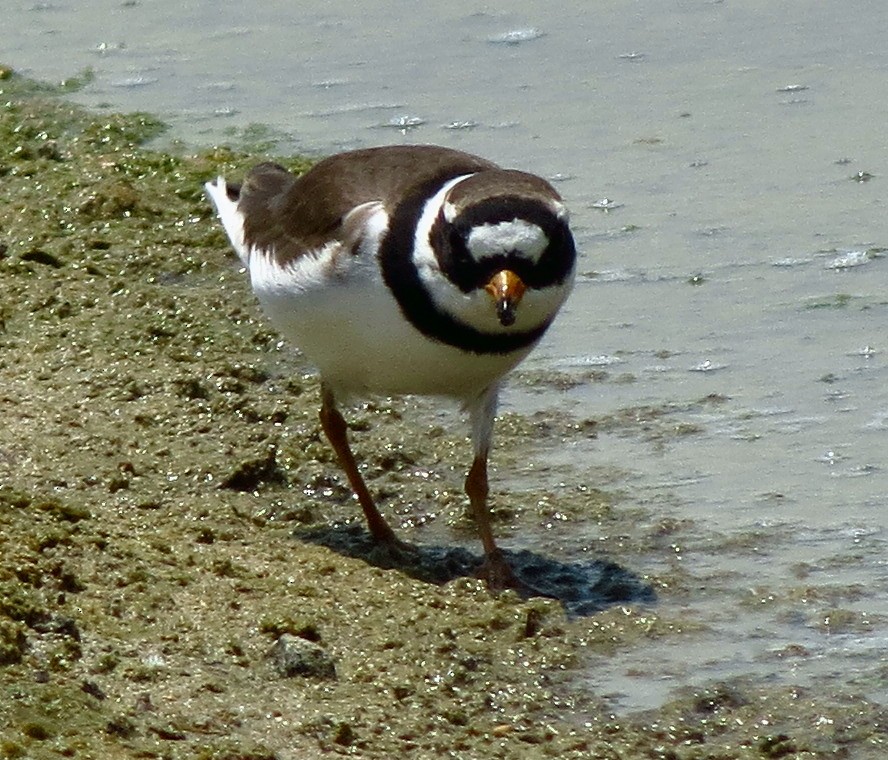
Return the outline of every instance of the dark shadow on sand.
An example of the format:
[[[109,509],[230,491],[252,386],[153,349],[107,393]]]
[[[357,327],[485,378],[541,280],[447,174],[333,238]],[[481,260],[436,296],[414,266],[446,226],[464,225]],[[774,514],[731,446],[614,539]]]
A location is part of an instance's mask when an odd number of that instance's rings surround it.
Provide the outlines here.
[[[587,616],[618,604],[653,603],[657,599],[653,588],[636,575],[615,563],[601,560],[573,563],[564,563],[527,550],[514,551],[505,549],[504,553],[518,578],[544,596],[560,601],[568,614],[574,616]],[[326,547],[344,556],[361,559],[380,568],[398,570],[413,578],[435,584],[443,584],[460,577],[474,577],[484,558],[461,547],[416,545],[407,551],[391,550],[375,543],[364,529],[358,526],[325,527],[296,530],[296,537],[308,543]]]

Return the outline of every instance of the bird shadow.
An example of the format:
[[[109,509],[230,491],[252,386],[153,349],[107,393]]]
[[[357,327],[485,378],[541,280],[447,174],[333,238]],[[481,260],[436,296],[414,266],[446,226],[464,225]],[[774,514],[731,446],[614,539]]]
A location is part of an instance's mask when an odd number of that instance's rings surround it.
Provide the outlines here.
[[[657,598],[653,587],[634,573],[613,562],[602,560],[565,563],[528,550],[502,550],[518,579],[536,592],[521,594],[526,597],[538,595],[558,600],[570,617],[588,616],[618,604],[655,602]],[[421,581],[441,585],[460,577],[475,577],[484,558],[462,547],[434,545],[413,545],[407,551],[380,546],[361,526],[323,526],[296,530],[296,536],[307,543],[325,547],[343,556],[361,559],[374,566],[385,569],[394,569]]]

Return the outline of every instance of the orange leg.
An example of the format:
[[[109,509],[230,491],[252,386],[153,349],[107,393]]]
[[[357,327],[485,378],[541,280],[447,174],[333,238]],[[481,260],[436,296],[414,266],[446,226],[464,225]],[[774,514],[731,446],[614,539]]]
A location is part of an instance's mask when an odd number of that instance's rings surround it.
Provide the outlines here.
[[[485,553],[485,562],[478,574],[487,581],[489,588],[498,590],[516,586],[516,580],[513,573],[501,551],[496,544],[493,535],[487,503],[488,492],[487,457],[480,455],[475,458],[465,481],[465,490],[469,498],[473,515]]]
[[[359,471],[348,441],[346,422],[338,410],[332,391],[322,382],[321,391],[322,404],[319,416],[323,430],[334,450],[341,466],[347,477],[351,487],[357,497],[365,515],[369,531],[378,544],[401,545],[392,529],[378,510],[368,489]]]
[[[491,525],[487,501],[489,492],[487,466],[498,392],[498,387],[492,386],[473,404],[469,405],[472,427],[472,433],[474,448],[474,459],[465,482],[465,491],[469,498],[472,511],[485,554],[485,561],[479,573],[492,589],[522,588],[523,584],[517,579],[502,552],[495,543]]]

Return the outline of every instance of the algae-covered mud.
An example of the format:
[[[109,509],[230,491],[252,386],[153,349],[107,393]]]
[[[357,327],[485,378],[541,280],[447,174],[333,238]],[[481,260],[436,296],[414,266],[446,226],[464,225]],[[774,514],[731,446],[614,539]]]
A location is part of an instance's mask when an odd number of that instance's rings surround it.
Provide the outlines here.
[[[526,572],[539,572],[556,598],[523,600],[512,594],[492,595],[470,575],[475,541],[460,487],[469,452],[455,417],[426,402],[375,400],[349,413],[355,444],[367,466],[367,478],[405,537],[426,547],[413,567],[365,552],[356,509],[318,428],[316,379],[264,322],[201,193],[202,182],[220,173],[236,176],[258,156],[221,148],[193,154],[144,146],[164,128],[150,116],[88,113],[65,102],[58,91],[18,78],[8,67],[0,73],[0,748],[0,757],[296,759],[334,754],[361,757],[692,758],[885,757],[887,710],[837,681],[828,691],[754,677],[688,690],[654,712],[617,716],[583,676],[592,660],[661,644],[694,647],[701,630],[681,615],[681,600],[698,592],[679,560],[645,569],[638,557],[658,546],[668,555],[683,527],[636,507],[630,494],[609,492],[596,483],[572,483],[556,492],[510,487],[509,471],[541,448],[594,433],[594,421],[512,415],[500,421],[494,488],[498,534],[517,535],[528,522],[596,523],[611,537],[606,556],[560,565],[538,548],[520,555]],[[644,437],[668,414],[651,408],[599,422]],[[839,618],[839,599],[834,625],[865,625],[855,617]],[[693,435],[693,428],[663,424],[676,435]],[[806,657],[802,649],[779,654],[786,660]]]

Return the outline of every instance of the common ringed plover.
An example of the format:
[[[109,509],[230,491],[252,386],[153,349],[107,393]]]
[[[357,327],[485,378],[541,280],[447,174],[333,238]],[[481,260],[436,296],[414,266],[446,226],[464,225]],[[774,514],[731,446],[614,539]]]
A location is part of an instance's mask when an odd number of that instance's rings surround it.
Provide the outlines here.
[[[345,152],[323,160],[299,177],[274,163],[262,163],[251,170],[239,186],[220,177],[204,185],[233,246],[250,275],[253,289],[274,326],[316,365],[321,375],[320,423],[363,509],[370,534],[380,544],[399,545],[396,535],[378,510],[355,462],[338,402],[367,394],[420,394],[456,398],[469,413],[474,456],[464,484],[486,557],[480,573],[493,589],[520,585],[493,538],[488,509],[488,459],[500,382],[538,343],[570,292],[574,280],[576,253],[565,204],[550,184],[536,175],[502,168],[477,156],[438,146],[391,146]]]

